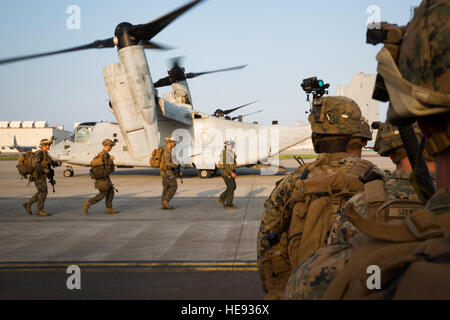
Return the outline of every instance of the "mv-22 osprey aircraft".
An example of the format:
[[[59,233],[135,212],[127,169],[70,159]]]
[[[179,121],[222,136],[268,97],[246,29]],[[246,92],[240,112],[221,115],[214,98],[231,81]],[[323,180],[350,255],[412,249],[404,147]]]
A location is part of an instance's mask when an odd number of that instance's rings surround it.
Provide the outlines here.
[[[226,115],[244,106],[226,110],[218,109],[212,116],[193,109],[191,96],[186,79],[213,72],[242,68],[243,66],[227,69],[198,73],[186,73],[176,60],[168,76],[153,83],[145,54],[144,49],[165,49],[165,47],[150,40],[183,13],[204,0],[195,0],[149,23],[136,25],[124,22],[117,25],[114,37],[95,41],[89,44],[62,50],[0,60],[1,64],[57,54],[94,48],[111,48],[117,46],[120,63],[105,66],[103,71],[111,109],[118,123],[83,123],[77,126],[73,136],[57,144],[51,151],[51,156],[62,161],[69,168],[63,172],[66,177],[73,176],[72,166],[89,166],[91,159],[100,151],[102,139],[108,138],[116,140],[116,145],[111,153],[115,158],[114,162],[119,167],[150,167],[149,160],[153,150],[161,146],[166,136],[175,136],[179,141],[173,155],[183,168],[192,167],[197,169],[200,177],[207,178],[216,171],[220,152],[226,139],[233,139],[236,143],[237,163],[238,167],[250,167],[262,164],[280,152],[309,138],[311,134],[311,127],[284,127],[276,125],[267,126],[236,121]],[[156,88],[172,85],[172,91],[160,98]]]

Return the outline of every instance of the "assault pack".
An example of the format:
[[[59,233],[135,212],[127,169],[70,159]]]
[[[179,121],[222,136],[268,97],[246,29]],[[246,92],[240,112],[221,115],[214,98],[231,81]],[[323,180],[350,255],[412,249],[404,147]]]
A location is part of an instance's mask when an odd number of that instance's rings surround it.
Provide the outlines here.
[[[18,168],[18,173],[24,178],[26,178],[33,173],[34,169],[32,165],[33,157],[34,153],[31,151],[29,151],[25,153],[20,155],[18,159],[17,170]]]
[[[364,184],[371,180],[375,180],[375,167],[369,161],[361,160],[354,163],[351,168],[344,170],[337,169],[331,174],[326,170],[322,170],[322,165],[331,161],[330,155],[323,155],[316,161],[298,168],[294,174],[297,178],[291,197],[271,223],[262,222],[260,229],[269,231],[259,235],[258,244],[259,249],[258,266],[263,285],[269,292],[267,299],[274,299],[281,298],[287,281],[292,270],[302,261],[307,258],[316,250],[326,245],[325,241],[335,218],[349,198],[364,190]],[[287,210],[289,206],[292,210]]]
[[[96,180],[99,179],[103,179],[107,177],[110,173],[114,171],[114,165],[112,164],[105,163],[102,152],[101,154],[100,152],[97,156],[92,159],[90,165],[91,165],[90,174],[91,178]]]
[[[163,150],[163,148],[161,147],[154,150],[153,149],[152,155],[149,162],[151,167],[156,168],[160,168],[162,156]]]

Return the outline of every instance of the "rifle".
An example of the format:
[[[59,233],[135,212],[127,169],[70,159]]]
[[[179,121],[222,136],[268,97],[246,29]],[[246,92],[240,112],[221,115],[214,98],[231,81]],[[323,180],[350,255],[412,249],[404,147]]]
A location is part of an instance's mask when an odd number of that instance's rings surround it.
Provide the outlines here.
[[[53,192],[54,193],[55,193],[55,189],[54,187],[56,183],[54,179],[54,177],[55,173],[53,168],[49,165],[49,169],[48,169],[49,171],[47,175],[48,180],[52,186]]]
[[[183,184],[183,180],[182,176],[181,165],[178,165],[174,170],[174,172],[175,176],[180,178],[181,183]]]

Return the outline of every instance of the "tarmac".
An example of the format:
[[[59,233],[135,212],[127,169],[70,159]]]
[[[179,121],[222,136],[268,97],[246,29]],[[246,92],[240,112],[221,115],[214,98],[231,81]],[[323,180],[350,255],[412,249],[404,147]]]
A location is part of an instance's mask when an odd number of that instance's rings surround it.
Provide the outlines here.
[[[224,209],[216,199],[225,188],[224,182],[220,176],[204,179],[198,178],[194,169],[183,170],[183,184],[178,181],[178,191],[171,203],[176,209],[172,211],[161,210],[160,196],[162,187],[158,169],[117,169],[111,178],[118,191],[115,196],[113,204],[121,213],[114,215],[104,215],[104,202],[91,207],[88,216],[82,211],[82,202],[97,193],[88,173],[89,168],[75,168],[75,177],[63,178],[61,167],[56,169],[56,193],[52,192],[50,184],[45,210],[52,213],[52,217],[40,217],[26,213],[21,204],[30,198],[35,192],[34,184],[27,187],[27,180],[21,180],[15,167],[17,161],[0,161],[0,299],[231,299],[235,300],[244,299],[258,300],[264,297],[256,267],[256,240],[264,202],[282,175],[248,169],[237,169],[237,187],[234,204],[239,208],[235,210]],[[82,290],[69,290],[65,284],[69,275],[66,271],[68,265],[78,265],[81,270]],[[369,152],[367,158],[383,169],[393,170],[393,164],[388,160]],[[298,166],[294,159],[284,159],[280,162],[290,172]]]

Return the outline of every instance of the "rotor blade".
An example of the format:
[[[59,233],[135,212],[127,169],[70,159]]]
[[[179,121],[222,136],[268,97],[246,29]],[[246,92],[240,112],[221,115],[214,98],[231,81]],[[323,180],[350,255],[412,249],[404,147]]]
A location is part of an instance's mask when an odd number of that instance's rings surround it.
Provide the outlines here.
[[[246,67],[248,65],[243,65],[239,66],[216,70],[203,72],[195,73],[187,73],[186,76],[187,79],[194,78],[203,75],[213,73],[228,71],[241,69]]]
[[[260,110],[258,111],[242,115],[240,116],[244,117],[258,113],[260,113],[264,111],[265,110]],[[239,118],[239,116],[235,117],[232,117],[232,120],[235,120]]]
[[[227,115],[237,110],[260,101],[261,100],[257,100],[252,102],[251,102],[237,107],[232,109],[225,110],[222,112],[226,115]]]
[[[97,40],[89,44],[56,51],[51,51],[43,53],[29,55],[17,57],[8,58],[0,60],[0,65],[10,63],[31,59],[47,56],[70,52],[83,50],[95,48],[99,49],[104,48],[111,48],[115,46],[113,38],[110,38],[102,40]]]
[[[169,77],[168,76],[163,78],[162,78],[157,81],[154,83],[154,87],[157,88],[171,85],[171,82]]]
[[[133,27],[133,32],[138,35],[141,40],[150,40],[171,23],[181,15],[185,12],[204,0],[195,0],[157,19],[145,24],[140,24]]]
[[[153,41],[142,41],[141,43],[145,49],[150,49],[167,50],[172,50],[173,48]]]

